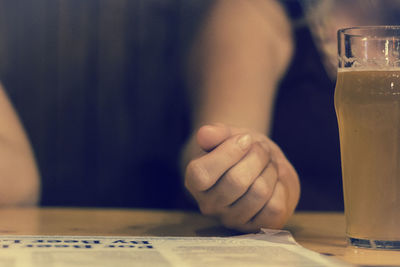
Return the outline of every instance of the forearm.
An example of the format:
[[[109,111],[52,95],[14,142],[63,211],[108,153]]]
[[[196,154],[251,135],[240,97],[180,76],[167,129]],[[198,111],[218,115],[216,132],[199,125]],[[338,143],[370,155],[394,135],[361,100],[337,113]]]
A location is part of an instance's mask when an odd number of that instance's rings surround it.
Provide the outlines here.
[[[291,56],[292,46],[291,33],[289,23],[280,5],[274,1],[252,0],[239,0],[235,1],[219,0],[211,13],[197,44],[194,48],[191,64],[192,76],[196,77],[196,84],[192,84],[193,94],[193,103],[195,107],[194,122],[196,128],[204,124],[221,122],[241,127],[245,127],[268,133],[274,98],[277,85],[285,70]]]
[[[25,146],[11,144],[10,140],[0,139],[0,206],[31,205],[37,204],[39,197],[39,175],[31,153]]]
[[[213,9],[193,53],[192,62],[192,95],[194,110],[194,133],[184,149],[182,166],[185,171],[185,186],[196,200],[202,213],[219,217],[225,226],[245,231],[255,231],[261,227],[281,228],[292,213],[299,198],[299,183],[297,174],[280,149],[267,137],[273,110],[273,105],[277,86],[284,73],[290,59],[292,50],[291,33],[288,21],[280,5],[276,1],[254,0],[219,0]],[[215,126],[199,127],[210,124]]]
[[[292,36],[289,22],[282,8],[276,1],[252,0],[219,0],[216,4],[209,16],[192,50],[189,65],[189,86],[191,90],[192,104],[194,108],[193,123],[194,132],[202,125],[218,122],[256,130],[262,133],[268,134],[273,107],[273,103],[277,86],[286,69],[292,54]],[[185,147],[182,160],[183,169],[189,160],[201,153],[193,134]]]
[[[34,158],[32,150],[23,128],[1,85],[0,86],[0,173],[0,206],[15,205],[32,205],[38,203],[40,182],[39,175]]]

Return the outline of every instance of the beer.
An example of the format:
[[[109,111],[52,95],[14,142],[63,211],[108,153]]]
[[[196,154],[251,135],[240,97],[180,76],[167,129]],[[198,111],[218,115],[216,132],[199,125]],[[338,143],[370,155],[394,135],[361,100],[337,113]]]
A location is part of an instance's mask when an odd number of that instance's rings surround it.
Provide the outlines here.
[[[335,106],[338,120],[340,136],[343,179],[345,209],[347,224],[347,235],[351,238],[374,240],[400,240],[400,68],[376,70],[370,69],[366,70],[341,68],[338,73],[335,95]]]

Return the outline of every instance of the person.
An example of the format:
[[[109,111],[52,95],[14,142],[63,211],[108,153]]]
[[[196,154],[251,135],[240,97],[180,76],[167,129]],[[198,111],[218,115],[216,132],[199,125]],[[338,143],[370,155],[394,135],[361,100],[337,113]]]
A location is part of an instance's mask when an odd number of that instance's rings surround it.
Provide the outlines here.
[[[235,1],[221,0],[215,5],[199,38],[192,64],[198,66],[194,80],[201,82],[192,86],[196,91],[191,95],[196,108],[193,120],[197,133],[192,136],[185,150],[185,158],[188,163],[185,178],[185,185],[197,202],[201,211],[205,214],[219,217],[225,226],[247,232],[256,231],[262,227],[281,228],[293,212],[298,201],[300,189],[298,177],[294,169],[280,149],[268,136],[274,99],[278,84],[286,69],[292,52],[291,26],[283,8],[276,1],[250,0],[239,0]]]
[[[182,47],[169,45],[163,54],[158,44],[177,37],[167,28],[163,28],[167,34],[154,35],[163,23],[171,20],[167,12],[161,13],[157,10],[157,27],[149,25],[137,40],[134,36],[136,27],[125,27],[134,21],[129,14],[117,20],[109,20],[97,34],[114,37],[113,42],[104,42],[92,50],[86,50],[87,44],[93,42],[96,34],[81,32],[82,45],[76,45],[65,54],[58,54],[52,45],[72,42],[67,30],[66,42],[56,42],[51,35],[52,30],[36,32],[28,46],[7,44],[9,55],[18,54],[25,61],[9,61],[13,69],[27,69],[22,74],[33,78],[16,81],[13,75],[2,74],[2,78],[29,135],[41,175],[40,180],[28,142],[21,126],[5,133],[2,139],[12,144],[20,144],[19,155],[3,151],[10,170],[9,180],[4,180],[0,188],[4,205],[30,204],[57,205],[176,208],[180,203],[178,184],[182,182],[202,213],[219,218],[224,226],[244,232],[253,232],[262,227],[281,228],[295,210],[300,194],[299,175],[280,148],[286,142],[274,143],[275,138],[286,141],[276,124],[293,123],[275,118],[286,112],[274,112],[280,105],[278,87],[291,61],[294,45],[292,28],[284,8],[277,0],[215,0],[210,6],[200,32],[196,33],[187,66],[188,85],[179,89],[180,82],[171,82],[177,75],[177,64],[167,61]],[[186,91],[190,97],[191,135],[182,134],[181,117],[184,109],[181,103]],[[58,77],[56,82],[42,88],[40,94],[24,89],[34,87],[28,82],[39,78],[51,80]],[[59,27],[77,26],[79,21],[90,21],[90,18],[81,19],[75,14],[74,20],[47,16],[46,24],[53,19],[64,23]],[[19,125],[10,105],[6,104],[2,117],[11,121],[1,125]],[[110,54],[108,45],[115,44],[122,49],[114,51],[129,51],[137,47],[149,49],[140,53]],[[183,181],[175,181],[179,176],[174,168],[183,147],[181,163]],[[32,69],[29,63],[40,64],[58,62],[57,68],[43,66]],[[88,62],[106,62],[111,68],[97,67],[96,71],[88,71],[95,65]],[[32,60],[32,51],[45,51],[44,59]],[[92,84],[87,80],[74,80],[84,76],[81,72],[98,81]],[[133,33],[124,35],[117,31],[119,25]],[[71,2],[67,5],[96,5],[95,1],[82,3]],[[127,36],[127,43],[118,43],[119,36]],[[45,108],[32,107],[32,103],[41,103]],[[42,49],[42,37],[49,45]],[[5,95],[0,95],[0,101],[7,102]],[[49,57],[55,54],[59,55],[56,61]],[[14,28],[24,23],[10,23]],[[293,142],[293,133],[289,132],[289,140]],[[29,10],[39,12],[36,5]],[[131,10],[120,4],[121,10]],[[37,83],[41,85],[48,85],[45,81]],[[19,175],[11,172],[17,171],[24,172]],[[189,140],[184,145],[183,136]],[[148,9],[147,15],[156,9]],[[146,92],[148,97],[139,97]],[[134,1],[124,4],[135,5]],[[135,70],[141,74],[132,75]]]
[[[33,205],[38,203],[40,183],[38,170],[34,159],[32,150],[24,130],[13,107],[10,102],[1,84],[0,85],[0,111],[2,115],[0,117],[0,125],[2,125],[0,135],[1,148],[0,157],[1,163],[0,168],[1,172],[0,181],[0,206],[8,206]]]

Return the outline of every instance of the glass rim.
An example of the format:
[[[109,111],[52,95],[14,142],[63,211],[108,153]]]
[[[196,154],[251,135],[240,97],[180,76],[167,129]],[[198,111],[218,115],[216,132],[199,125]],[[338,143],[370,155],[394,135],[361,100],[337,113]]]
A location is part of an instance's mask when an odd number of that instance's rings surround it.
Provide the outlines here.
[[[378,25],[374,26],[370,25],[371,26],[357,26],[342,28],[337,31],[338,36],[342,35],[344,36],[357,38],[358,37],[366,37],[379,39],[384,38],[391,37],[395,36],[400,38],[400,25]],[[376,35],[376,31],[382,32],[387,31],[387,30],[392,31],[398,31],[398,34],[395,35],[391,34]],[[358,31],[366,31],[366,33],[365,34],[355,33],[353,33]],[[367,31],[371,31],[371,33],[367,34]],[[374,35],[372,31],[375,31]]]

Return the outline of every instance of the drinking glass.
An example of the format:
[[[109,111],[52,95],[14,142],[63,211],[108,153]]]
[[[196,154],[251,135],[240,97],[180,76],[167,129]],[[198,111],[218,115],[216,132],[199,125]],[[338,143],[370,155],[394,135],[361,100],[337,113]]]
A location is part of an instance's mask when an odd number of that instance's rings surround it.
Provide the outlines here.
[[[311,30],[315,42],[320,51],[326,70],[332,80],[336,80],[337,62],[337,41],[336,34],[339,29],[355,26],[384,25],[400,25],[400,0],[299,0],[304,11],[304,17]],[[282,0],[286,2],[291,0]]]
[[[400,26],[370,26],[340,29],[338,33],[338,56],[339,60],[335,93],[335,106],[339,128],[343,179],[346,225],[346,232],[349,244],[357,247],[377,249],[400,250]]]

